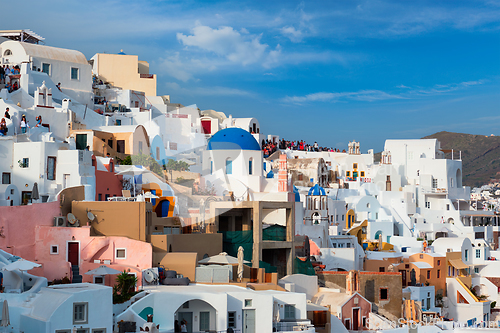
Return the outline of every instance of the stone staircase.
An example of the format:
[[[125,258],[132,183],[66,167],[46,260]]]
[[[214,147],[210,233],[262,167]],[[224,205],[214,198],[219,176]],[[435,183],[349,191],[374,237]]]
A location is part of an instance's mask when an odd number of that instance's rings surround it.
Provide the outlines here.
[[[79,266],[77,265],[72,265],[72,274],[73,278],[72,279],[72,283],[82,283],[82,275],[79,274]]]

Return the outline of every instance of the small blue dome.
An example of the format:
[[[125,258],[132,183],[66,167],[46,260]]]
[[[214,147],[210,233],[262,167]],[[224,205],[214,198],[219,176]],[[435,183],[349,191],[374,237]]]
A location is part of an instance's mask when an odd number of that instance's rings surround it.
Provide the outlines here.
[[[225,129],[219,131],[212,136],[208,144],[207,150],[252,150],[260,151],[261,149],[258,143],[252,135],[248,132],[240,128],[233,127]]]
[[[326,195],[324,188],[323,188],[317,184],[316,184],[309,190],[308,195]]]

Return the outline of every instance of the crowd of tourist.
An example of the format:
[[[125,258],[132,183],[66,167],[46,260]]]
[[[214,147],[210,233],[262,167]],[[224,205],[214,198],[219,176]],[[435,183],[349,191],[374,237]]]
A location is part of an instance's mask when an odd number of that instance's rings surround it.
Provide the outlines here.
[[[325,147],[319,146],[317,142],[315,142],[312,145],[307,143],[303,140],[291,141],[282,139],[276,144],[275,142],[268,140],[262,140],[262,149],[264,153],[264,157],[267,157],[274,153],[278,148],[281,150],[286,150],[286,149],[303,151],[320,152],[346,152],[345,150],[341,150],[334,148]]]
[[[2,65],[4,66],[0,66],[0,83],[5,84],[5,88],[8,89],[9,93],[10,93],[19,89],[19,81],[17,77],[14,80],[11,76],[20,74],[20,68],[17,64],[11,68],[7,65]]]

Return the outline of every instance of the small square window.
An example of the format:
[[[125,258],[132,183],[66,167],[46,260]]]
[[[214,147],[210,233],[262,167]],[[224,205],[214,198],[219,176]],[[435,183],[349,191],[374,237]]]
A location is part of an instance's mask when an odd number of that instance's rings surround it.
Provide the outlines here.
[[[95,284],[100,284],[104,285],[105,283],[105,281],[104,276],[95,276],[93,277],[94,283]]]
[[[88,303],[73,303],[73,324],[87,324],[88,320]]]
[[[252,300],[250,299],[245,299],[245,307],[251,307],[252,305]]]
[[[440,266],[441,264],[441,260],[437,260],[437,266]]]
[[[294,319],[296,318],[295,313],[295,305],[285,304],[285,319]]]
[[[365,172],[363,171],[361,171],[360,175],[361,177],[365,177]]]
[[[346,171],[346,176],[349,177],[350,177],[350,171]]]
[[[358,164],[357,163],[353,163],[353,169],[357,169],[358,168]]]
[[[388,300],[388,288],[381,288],[380,291],[380,300]]]
[[[117,248],[116,251],[115,258],[118,259],[126,259],[126,249],[124,248]]]
[[[79,69],[77,68],[72,67],[71,70],[71,79],[74,80],[78,80],[79,78]]]
[[[59,254],[59,249],[58,245],[51,245],[50,248],[50,254]]]

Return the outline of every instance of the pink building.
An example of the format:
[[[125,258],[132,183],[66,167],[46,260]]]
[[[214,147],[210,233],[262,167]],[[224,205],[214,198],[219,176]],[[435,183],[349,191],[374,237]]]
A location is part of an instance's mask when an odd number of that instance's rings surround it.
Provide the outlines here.
[[[90,236],[91,229],[87,226],[77,227],[54,226],[54,217],[61,215],[60,201],[45,203],[40,203],[24,206],[0,206],[0,249],[28,260],[43,264],[40,268],[33,269],[30,273],[45,277],[50,281],[67,277],[73,280],[73,274],[82,276],[84,282],[94,282],[94,277],[83,273],[103,265],[122,271],[125,270],[137,276],[139,286],[142,280],[141,271],[152,267],[152,246],[148,243],[123,237]],[[101,282],[99,278],[95,281],[109,285],[114,285],[115,276],[107,276]]]

